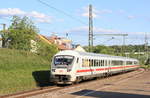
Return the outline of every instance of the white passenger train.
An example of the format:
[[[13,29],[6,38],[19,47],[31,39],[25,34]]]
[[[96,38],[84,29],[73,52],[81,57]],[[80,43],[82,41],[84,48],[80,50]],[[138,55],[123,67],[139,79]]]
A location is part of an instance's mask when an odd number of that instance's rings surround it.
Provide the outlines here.
[[[139,67],[139,61],[136,59],[129,58],[125,57],[115,56],[100,54],[90,53],[86,52],[82,52],[71,50],[64,50],[66,51],[61,51],[54,56],[52,61],[51,68],[51,79],[54,83],[61,84],[70,84],[84,80],[96,77],[99,77],[113,74],[118,73],[135,70],[136,69]]]

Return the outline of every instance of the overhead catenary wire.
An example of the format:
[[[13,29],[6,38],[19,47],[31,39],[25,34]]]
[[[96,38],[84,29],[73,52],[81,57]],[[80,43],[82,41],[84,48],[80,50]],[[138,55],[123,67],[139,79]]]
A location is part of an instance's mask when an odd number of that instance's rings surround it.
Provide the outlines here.
[[[80,22],[81,24],[88,25],[88,24],[73,16],[55,7],[54,7],[47,3],[41,0],[35,0],[42,4],[50,8],[55,10],[60,13],[64,14],[65,16],[69,17],[74,20]]]

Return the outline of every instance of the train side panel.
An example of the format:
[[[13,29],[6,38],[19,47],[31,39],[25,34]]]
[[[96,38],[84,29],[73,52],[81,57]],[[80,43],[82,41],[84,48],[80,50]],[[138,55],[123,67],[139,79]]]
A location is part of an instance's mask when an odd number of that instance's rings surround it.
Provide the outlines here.
[[[62,83],[66,84],[70,83],[77,82],[88,79],[96,77],[100,77],[106,75],[108,75],[130,71],[137,69],[139,67],[138,60],[130,58],[114,56],[111,56],[107,55],[90,53],[73,51],[71,50],[67,50],[69,51],[63,51],[55,55],[54,59],[53,60],[51,71],[52,73],[52,78],[57,81],[55,81],[57,84]],[[71,61],[72,63],[69,62]]]

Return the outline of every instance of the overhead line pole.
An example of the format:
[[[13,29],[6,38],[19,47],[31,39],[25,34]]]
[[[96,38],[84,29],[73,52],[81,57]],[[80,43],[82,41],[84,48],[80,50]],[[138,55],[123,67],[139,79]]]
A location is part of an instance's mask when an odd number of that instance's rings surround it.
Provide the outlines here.
[[[124,54],[125,57],[125,46],[126,48],[125,43],[125,35],[121,35],[123,36],[123,41],[122,52],[122,56]]]
[[[123,34],[118,33],[114,34],[94,34],[94,36],[128,36],[128,34]]]
[[[6,29],[6,24],[4,23],[0,25],[4,26],[3,27],[3,31],[7,30]]]
[[[122,36],[123,37],[123,41],[122,52],[122,56],[124,52],[125,54],[125,36],[128,36],[128,34],[94,34],[94,36]]]
[[[148,50],[148,40],[146,32],[145,35],[145,50],[146,60],[148,60],[148,55],[149,57]]]
[[[2,47],[5,47],[5,42],[4,33],[2,36]],[[1,32],[6,33],[5,31],[6,29],[6,24],[4,23],[0,24],[3,26],[3,31]]]
[[[88,38],[89,43],[89,47],[87,48],[89,48],[89,52],[92,52],[93,50],[93,22],[92,9],[92,5],[89,5],[89,40]]]

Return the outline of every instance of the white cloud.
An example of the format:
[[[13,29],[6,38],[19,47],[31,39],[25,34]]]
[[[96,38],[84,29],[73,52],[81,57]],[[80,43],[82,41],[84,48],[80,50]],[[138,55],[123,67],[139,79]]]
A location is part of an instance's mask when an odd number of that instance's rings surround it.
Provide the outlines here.
[[[32,17],[36,19],[36,22],[43,23],[51,23],[52,20],[50,16],[46,15],[45,14],[34,11],[28,13],[26,13],[26,16],[28,16]]]
[[[94,29],[94,32],[98,33],[102,33],[100,32],[105,33],[120,33],[120,31],[118,30],[110,29],[98,28],[94,27],[93,31]]]
[[[127,16],[128,19],[132,19],[137,18],[135,16],[131,15]]]
[[[125,12],[125,10],[121,9],[118,11],[120,14],[124,14]]]
[[[143,44],[142,40],[143,41],[144,41],[145,33],[146,32],[129,32],[129,31],[127,32],[119,30],[109,29],[102,28],[96,27],[94,27],[94,34],[128,34],[128,36],[126,38],[126,44],[137,44],[135,43],[139,44]],[[81,40],[86,39],[82,37],[85,36],[87,37],[88,35],[88,26],[84,26],[82,27],[77,27],[69,30],[65,32],[66,34],[66,32],[71,33],[69,34],[77,37],[75,38],[81,39]],[[115,37],[115,41],[112,43],[110,44],[122,44],[122,37],[113,36],[109,36],[110,37]],[[101,37],[102,42],[106,42],[108,38],[108,36],[104,36]],[[86,44],[84,43],[86,40],[84,41],[79,41],[78,43],[82,43],[83,42],[83,44]],[[147,33],[148,38],[150,38],[150,33]],[[95,41],[96,42],[93,42],[99,44],[99,41],[98,43]],[[76,39],[73,40],[77,41]],[[82,38],[77,38],[80,37]]]
[[[9,8],[5,9],[0,9],[0,16],[3,17],[11,16],[16,15],[23,15],[27,12],[25,12],[17,8]]]
[[[102,14],[108,14],[112,13],[112,11],[107,9],[102,9],[104,10],[99,10],[99,12],[97,13]]]
[[[139,35],[144,35],[145,37],[145,32],[127,32],[128,34]],[[150,36],[150,33],[148,33],[146,34]]]
[[[89,17],[89,7],[84,7],[83,9],[83,13],[82,11],[81,16],[88,17]],[[93,18],[99,17],[98,16],[98,11],[94,8],[93,7],[93,11],[92,15],[93,13]]]
[[[45,18],[47,16],[45,14],[36,12],[37,11],[33,11],[29,13],[26,13],[30,16],[37,18]]]
[[[10,17],[15,15],[20,16],[27,16],[34,19],[36,22],[45,23],[51,23],[51,19],[52,21],[51,16],[45,15],[44,13],[40,13],[36,11],[26,12],[18,8],[6,8],[4,9],[0,9],[0,17],[6,18],[4,17]]]
[[[71,32],[69,33],[76,32],[83,32],[83,33],[88,31],[88,27],[86,26],[82,26],[84,27],[79,27],[68,30],[65,32]]]
[[[93,12],[92,15],[93,13],[93,18],[95,18],[99,17],[103,14],[108,14],[112,13],[112,11],[107,9],[99,10],[97,10],[97,9],[93,7],[92,12]],[[81,16],[88,17],[89,17],[89,7],[84,7],[82,12],[81,15]]]
[[[36,19],[36,22],[41,23],[51,23],[51,19],[48,19],[44,18],[46,19]]]
[[[119,30],[107,29],[95,27],[93,27],[93,31],[96,33],[120,33],[120,31]],[[87,32],[88,32],[89,27],[88,26],[84,26],[82,27],[75,28],[67,31],[70,32],[84,32],[82,33]]]
[[[86,13],[82,13],[81,16],[88,17],[89,17],[89,12],[84,12]],[[99,16],[95,13],[91,14],[93,15],[93,18],[95,18]]]
[[[62,19],[57,19],[54,21],[60,22],[64,22],[66,20]]]
[[[128,14],[125,10],[121,9],[117,12],[121,15],[123,15],[129,19],[133,19],[138,18],[134,15],[128,15]]]
[[[132,35],[140,35],[144,36],[145,34],[145,32],[127,32],[113,29],[108,29],[96,27],[93,27],[93,32],[96,34],[102,34],[100,33],[107,34],[128,34],[129,36]],[[64,32],[77,33],[83,33],[88,32],[88,28],[89,30],[88,26],[82,26],[84,27],[80,27],[74,28],[66,31]],[[146,34],[150,36],[150,33],[148,33]]]

